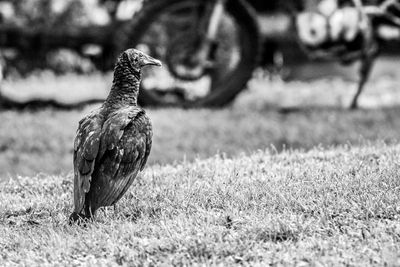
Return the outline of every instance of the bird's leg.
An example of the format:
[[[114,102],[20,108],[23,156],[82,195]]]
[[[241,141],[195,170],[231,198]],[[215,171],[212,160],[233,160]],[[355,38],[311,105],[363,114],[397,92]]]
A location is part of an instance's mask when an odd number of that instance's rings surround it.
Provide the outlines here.
[[[368,80],[373,64],[375,59],[375,55],[366,55],[362,60],[360,69],[359,74],[360,72],[360,79],[358,83],[358,86],[356,94],[355,94],[351,103],[350,108],[351,109],[353,110],[358,108],[358,99],[363,90],[365,85]]]
[[[93,221],[95,218],[95,214],[96,210],[88,204],[87,206],[86,204],[85,212],[85,216],[86,220],[88,220]]]
[[[79,213],[74,211],[70,216],[69,219],[69,224],[71,225],[76,223],[78,225],[87,226],[87,222],[91,220],[92,220],[92,218],[90,214],[88,216],[87,213]]]

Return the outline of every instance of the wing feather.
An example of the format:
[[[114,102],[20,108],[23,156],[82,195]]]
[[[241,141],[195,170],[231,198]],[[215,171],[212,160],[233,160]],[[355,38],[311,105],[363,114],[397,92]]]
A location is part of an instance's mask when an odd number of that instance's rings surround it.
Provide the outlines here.
[[[114,112],[105,122],[101,134],[100,148],[101,160],[101,168],[105,172],[99,172],[95,182],[102,185],[99,187],[95,186],[96,189],[94,193],[93,205],[97,207],[112,205],[119,200],[133,182],[139,171],[143,170],[145,164],[150,153],[152,132],[150,120],[142,109],[135,107],[130,107]]]
[[[74,143],[74,196],[75,212],[81,213],[84,207],[85,195],[89,192],[93,173],[95,165],[95,160],[99,150],[102,121],[102,116],[97,112],[93,112],[80,121],[76,137]]]
[[[145,154],[142,160],[140,170],[143,171],[150,153],[152,145],[152,126],[149,119],[145,119],[144,122],[145,127],[144,130],[144,134],[146,137],[146,145]]]

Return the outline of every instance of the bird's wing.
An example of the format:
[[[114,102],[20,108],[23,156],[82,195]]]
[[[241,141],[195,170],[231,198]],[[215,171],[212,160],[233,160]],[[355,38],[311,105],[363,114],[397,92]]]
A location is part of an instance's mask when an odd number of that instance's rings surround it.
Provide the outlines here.
[[[96,159],[97,158],[100,145],[100,138],[103,118],[102,117],[97,110],[82,119],[79,123],[79,125],[74,143],[74,194],[75,212],[80,213],[84,207],[85,195],[89,192]]]
[[[111,114],[104,124],[101,135],[100,154],[101,158],[99,167],[100,171],[96,177],[96,185],[94,189],[93,196],[94,206],[106,206],[113,205],[126,191],[129,187],[139,171],[143,170],[150,152],[151,144],[152,130],[150,120],[142,109],[135,107],[124,108]]]

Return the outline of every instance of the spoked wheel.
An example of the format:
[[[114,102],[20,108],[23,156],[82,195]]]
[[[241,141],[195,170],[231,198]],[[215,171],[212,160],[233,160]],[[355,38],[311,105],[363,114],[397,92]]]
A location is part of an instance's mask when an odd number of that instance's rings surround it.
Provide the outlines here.
[[[260,41],[257,23],[255,20],[256,16],[250,6],[241,0],[226,0],[225,9],[219,21],[216,36],[213,41],[208,38],[210,20],[217,0],[208,1],[200,0],[151,0],[145,2],[143,8],[134,18],[129,28],[129,39],[123,46],[128,47],[137,47],[152,56],[161,60],[164,64],[164,68],[144,70],[141,91],[138,102],[143,105],[170,106],[199,107],[204,106],[212,106],[217,107],[229,103],[245,86],[256,66],[259,53]]]

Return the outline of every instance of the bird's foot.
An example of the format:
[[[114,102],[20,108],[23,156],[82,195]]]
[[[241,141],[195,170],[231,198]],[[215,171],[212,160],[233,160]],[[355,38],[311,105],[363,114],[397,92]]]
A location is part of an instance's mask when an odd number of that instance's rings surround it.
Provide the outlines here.
[[[92,220],[92,218],[81,213],[74,212],[70,215],[69,220],[69,225],[73,225],[74,224],[86,226],[88,222]]]

